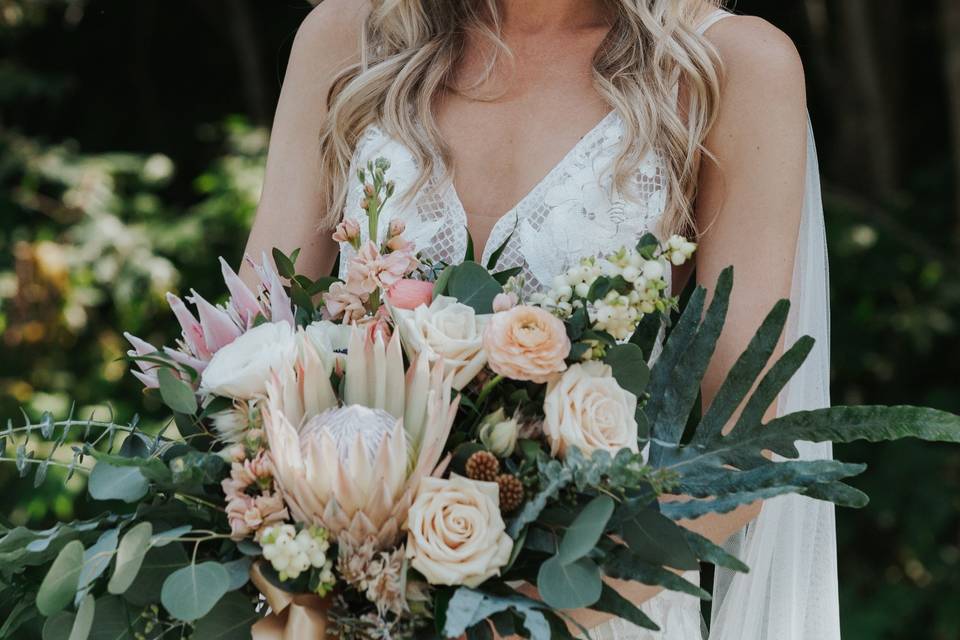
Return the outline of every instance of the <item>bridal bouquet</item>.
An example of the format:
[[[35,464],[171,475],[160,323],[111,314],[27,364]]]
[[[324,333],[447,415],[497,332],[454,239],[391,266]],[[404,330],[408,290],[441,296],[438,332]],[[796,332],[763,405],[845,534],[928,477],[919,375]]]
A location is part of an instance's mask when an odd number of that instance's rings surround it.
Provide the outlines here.
[[[60,463],[89,473],[88,491],[105,509],[92,520],[59,524],[51,529],[0,528],[0,602],[16,602],[0,636],[14,638],[22,625],[42,616],[44,638],[319,638],[492,638],[494,632],[543,640],[577,635],[570,610],[593,608],[653,630],[658,626],[604,579],[633,581],[706,598],[708,594],[678,574],[707,562],[746,572],[743,562],[677,522],[791,492],[858,507],[867,497],[843,482],[864,467],[835,461],[798,461],[795,441],[914,438],[960,442],[960,417],[922,408],[840,407],[787,415],[763,425],[762,417],[809,352],[813,341],[802,338],[767,370],[787,319],[787,301],[774,307],[704,414],[698,413],[698,390],[723,326],[732,287],[732,272],[722,274],[708,308],[704,289],[695,290],[665,341],[659,340],[679,302],[668,293],[666,270],[689,259],[696,246],[676,235],[663,244],[651,235],[613,254],[584,260],[536,295],[527,295],[518,269],[497,270],[498,250],[484,267],[468,253],[460,265],[437,264],[421,258],[395,220],[381,234],[380,211],[394,190],[382,160],[361,171],[367,227],[347,219],[333,237],[349,246],[344,281],[296,274],[296,256],[276,251],[256,265],[261,285],[253,292],[221,261],[229,298],[224,305],[168,297],[183,330],[175,346],[158,348],[130,335],[137,377],[170,408],[171,420],[159,433],[146,433],[136,424],[45,418],[0,432],[22,473]],[[30,451],[40,442],[50,443],[42,457]],[[71,445],[70,464],[54,455]]]

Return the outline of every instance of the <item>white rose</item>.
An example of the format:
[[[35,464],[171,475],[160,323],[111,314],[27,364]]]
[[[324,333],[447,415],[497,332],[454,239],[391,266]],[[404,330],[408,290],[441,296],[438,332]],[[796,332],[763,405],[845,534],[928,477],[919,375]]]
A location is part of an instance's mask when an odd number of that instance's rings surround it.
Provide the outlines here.
[[[499,510],[499,489],[497,483],[476,481],[455,475],[448,479],[429,477],[421,481],[416,499],[409,510],[408,519],[407,556],[411,561],[411,566],[421,573],[430,584],[476,587],[499,571],[508,563],[514,542],[505,532],[505,525]]]
[[[569,447],[577,447],[581,452],[588,454],[596,450],[605,450],[613,453],[626,447],[635,453],[639,452],[637,440],[638,428],[635,418],[637,403],[636,396],[620,387],[612,375],[612,369],[603,363],[591,361],[571,366],[559,379],[548,384],[544,405],[544,432],[551,445],[551,455],[563,457]]]
[[[431,363],[440,360],[444,361],[446,373],[454,373],[452,385],[455,390],[460,390],[476,377],[486,364],[486,354],[483,348],[483,329],[489,317],[477,315],[473,309],[451,297],[439,296],[429,306],[421,305],[413,311],[395,308],[393,312],[405,347],[410,355],[424,354]]]
[[[264,395],[270,372],[292,364],[296,353],[296,342],[292,328],[285,322],[262,324],[241,335],[228,345],[218,350],[202,373],[200,388],[202,393],[245,400]]]
[[[324,320],[311,323],[303,330],[302,334],[316,349],[319,354],[328,375],[332,372],[334,365],[339,364],[341,369],[345,368],[346,358],[346,352],[349,344],[351,329],[350,325],[338,324]]]

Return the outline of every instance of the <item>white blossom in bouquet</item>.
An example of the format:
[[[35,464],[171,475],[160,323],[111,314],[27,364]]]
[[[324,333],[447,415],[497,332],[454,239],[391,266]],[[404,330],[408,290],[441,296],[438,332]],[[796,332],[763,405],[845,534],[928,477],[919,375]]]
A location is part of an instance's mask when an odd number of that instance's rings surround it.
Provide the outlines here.
[[[248,400],[264,395],[271,372],[292,365],[297,345],[292,327],[286,322],[262,324],[243,334],[215,354],[201,375],[200,392],[205,394],[243,400]]]
[[[697,246],[696,244],[679,235],[672,235],[667,242],[665,251],[665,255],[670,262],[676,266],[681,266],[687,262],[692,256],[696,250]]]
[[[351,331],[350,326],[324,320],[311,323],[297,336],[302,340],[307,339],[314,346],[329,376],[336,367],[342,370],[346,362],[346,354],[349,343]]]
[[[459,302],[454,298],[439,295],[429,306],[421,305],[413,310],[394,308],[392,310],[404,347],[410,356],[422,355],[432,362],[443,361],[446,373],[453,375],[452,385],[455,390],[461,390],[482,370],[488,360],[483,345],[483,329],[489,317],[476,314],[472,308]]]
[[[639,453],[637,438],[638,427],[635,417],[637,406],[636,396],[620,387],[608,365],[593,361],[571,366],[560,378],[549,383],[544,402],[544,433],[551,446],[551,455],[563,457],[571,446],[586,454],[599,450],[605,450],[614,453],[624,448]]]
[[[412,566],[424,576],[430,584],[475,587],[491,577],[497,575],[509,560],[513,545],[512,539],[507,535],[499,507],[499,488],[497,483],[475,481],[455,475],[448,479],[430,477],[422,481],[415,501],[409,512],[407,547],[407,554]]]

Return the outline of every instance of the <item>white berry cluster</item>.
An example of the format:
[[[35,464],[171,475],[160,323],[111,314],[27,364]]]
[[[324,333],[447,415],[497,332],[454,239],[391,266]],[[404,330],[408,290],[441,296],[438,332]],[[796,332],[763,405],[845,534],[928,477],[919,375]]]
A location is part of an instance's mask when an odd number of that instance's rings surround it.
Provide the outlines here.
[[[300,574],[313,568],[321,570],[318,591],[325,591],[335,583],[332,560],[327,558],[327,552],[330,547],[327,530],[317,527],[305,528],[297,532],[296,527],[289,523],[267,527],[264,531],[261,541],[264,559],[270,562],[283,581],[296,579]]]
[[[680,266],[684,264],[691,258],[697,247],[696,244],[679,235],[672,235],[667,242],[663,254],[673,265]]]

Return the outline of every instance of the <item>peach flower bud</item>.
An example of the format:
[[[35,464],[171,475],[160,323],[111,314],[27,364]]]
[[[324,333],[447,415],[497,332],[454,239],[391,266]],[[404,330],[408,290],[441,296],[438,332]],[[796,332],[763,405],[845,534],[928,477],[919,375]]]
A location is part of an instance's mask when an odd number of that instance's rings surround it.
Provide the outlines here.
[[[332,238],[335,242],[342,243],[352,243],[360,237],[360,227],[358,222],[353,219],[345,219],[337,226]]]
[[[495,297],[492,304],[493,310],[496,313],[508,311],[517,305],[519,302],[518,296],[512,292],[499,293]]]
[[[419,280],[407,279],[402,279],[391,287],[387,293],[387,300],[393,307],[401,309],[413,310],[422,305],[430,305],[433,298],[433,291],[434,287],[433,283]]]
[[[392,238],[403,234],[406,228],[405,222],[401,220],[392,220],[389,225],[389,230],[388,234],[390,238]]]
[[[515,380],[531,381],[542,385],[566,369],[565,358],[569,355],[571,344],[562,321],[539,307],[517,306],[507,311],[494,314],[485,328],[483,343],[487,353],[489,366],[497,374]]]

